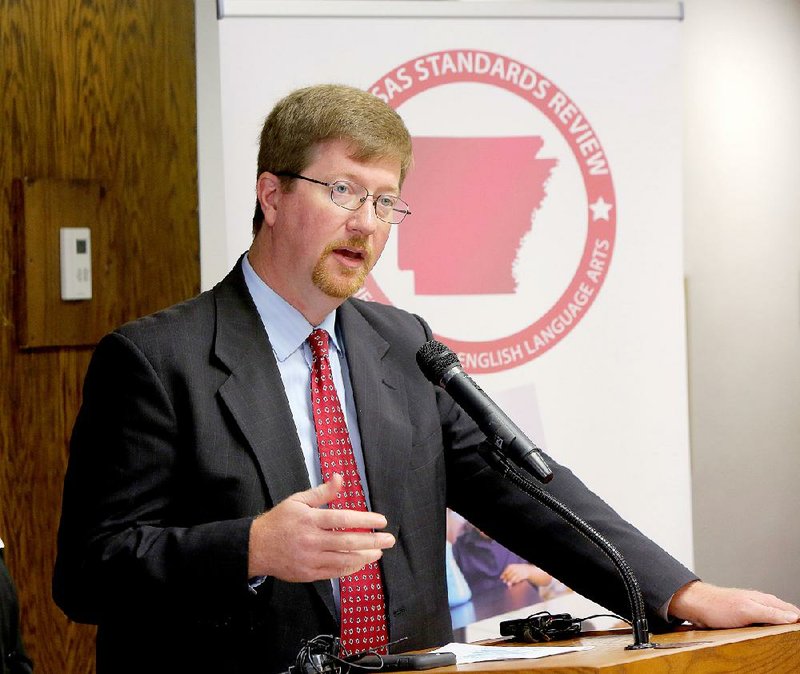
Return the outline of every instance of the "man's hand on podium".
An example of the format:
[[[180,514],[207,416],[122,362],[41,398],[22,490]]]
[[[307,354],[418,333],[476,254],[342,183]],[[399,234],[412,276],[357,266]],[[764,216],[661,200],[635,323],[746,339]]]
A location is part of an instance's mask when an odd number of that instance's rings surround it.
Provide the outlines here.
[[[696,627],[711,629],[736,628],[758,623],[775,624],[788,624],[800,621],[800,609],[772,595],[752,590],[719,587],[700,581],[696,581],[686,585],[676,592],[669,605],[669,615],[691,622]]]

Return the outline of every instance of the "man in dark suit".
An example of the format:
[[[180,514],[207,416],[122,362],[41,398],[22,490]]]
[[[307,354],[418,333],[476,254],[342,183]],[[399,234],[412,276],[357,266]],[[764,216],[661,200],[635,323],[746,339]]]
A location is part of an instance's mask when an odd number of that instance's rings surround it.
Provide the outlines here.
[[[305,637],[339,633],[340,583],[377,563],[381,610],[394,651],[444,645],[451,637],[445,578],[445,510],[448,505],[509,548],[605,606],[627,613],[626,594],[614,568],[580,535],[508,485],[477,453],[484,436],[447,394],[433,387],[416,368],[415,352],[432,334],[424,321],[399,309],[350,299],[382,253],[391,227],[410,210],[398,195],[412,156],[409,134],[395,112],[372,95],[347,87],[321,86],[295,91],[274,108],[261,131],[253,246],[219,285],[194,299],[120,328],[99,343],[86,378],[83,404],[74,429],[64,495],[54,587],[56,602],[75,620],[98,624],[98,672],[280,672],[291,663]],[[616,544],[639,577],[652,626],[666,627],[671,619],[688,619],[709,626],[797,620],[797,609],[770,596],[707,586],[625,521],[564,468],[549,460],[555,476],[548,488]],[[315,358],[306,339],[315,327],[328,331],[332,375],[349,432],[348,446],[368,510],[326,508],[355,483],[335,475],[326,481],[317,452],[317,424],[308,395]]]

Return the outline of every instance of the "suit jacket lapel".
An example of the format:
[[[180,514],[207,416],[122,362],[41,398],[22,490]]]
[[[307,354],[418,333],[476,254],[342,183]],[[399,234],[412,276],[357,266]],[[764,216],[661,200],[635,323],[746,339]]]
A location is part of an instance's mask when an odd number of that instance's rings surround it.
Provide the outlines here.
[[[290,495],[311,488],[292,415],[269,340],[245,284],[240,263],[214,290],[217,310],[215,354],[231,373],[219,390],[220,395],[253,452],[272,504],[276,504]],[[317,581],[314,585],[331,614],[335,617],[335,608],[330,581]]]
[[[345,302],[339,310],[353,392],[357,410],[372,510],[384,514],[388,521],[387,530],[397,536],[398,532],[399,512],[404,502],[405,480],[408,469],[408,456],[411,445],[411,422],[409,417],[406,393],[401,373],[390,369],[386,357],[390,346],[369,324],[350,302]]]
[[[276,503],[293,493],[310,488],[300,445],[271,345],[244,283],[239,264],[215,290],[217,310],[217,331],[214,352],[231,373],[220,389],[220,395],[251,447],[260,468],[272,502]]]

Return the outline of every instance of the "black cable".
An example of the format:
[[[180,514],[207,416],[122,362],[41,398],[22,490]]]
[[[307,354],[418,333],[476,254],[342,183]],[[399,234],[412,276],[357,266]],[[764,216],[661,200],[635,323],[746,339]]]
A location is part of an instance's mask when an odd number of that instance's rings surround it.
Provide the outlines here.
[[[332,635],[319,635],[310,639],[303,639],[294,663],[285,674],[348,674],[351,670],[362,671],[377,671],[385,669],[384,656],[372,649],[352,654],[348,653],[341,643],[340,638]],[[408,637],[404,637],[385,645],[386,649],[404,641]]]
[[[606,613],[602,613],[600,614],[596,614],[575,620],[586,621],[595,618],[605,617],[614,618],[624,622],[629,625],[632,625],[632,621],[629,619],[622,616],[616,614]]]

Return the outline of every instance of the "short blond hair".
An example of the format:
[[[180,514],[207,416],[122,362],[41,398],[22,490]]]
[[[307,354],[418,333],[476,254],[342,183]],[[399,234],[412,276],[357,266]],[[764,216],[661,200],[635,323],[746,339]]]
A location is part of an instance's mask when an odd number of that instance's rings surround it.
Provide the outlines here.
[[[295,90],[279,101],[266,118],[261,131],[258,157],[257,178],[263,173],[301,173],[312,162],[312,153],[317,144],[326,140],[341,139],[349,141],[354,149],[353,158],[359,161],[388,158],[397,158],[400,162],[400,186],[403,182],[412,160],[411,137],[402,119],[389,105],[369,92],[345,85],[325,84]],[[263,212],[257,199],[253,222],[254,235],[259,229],[263,221]]]

